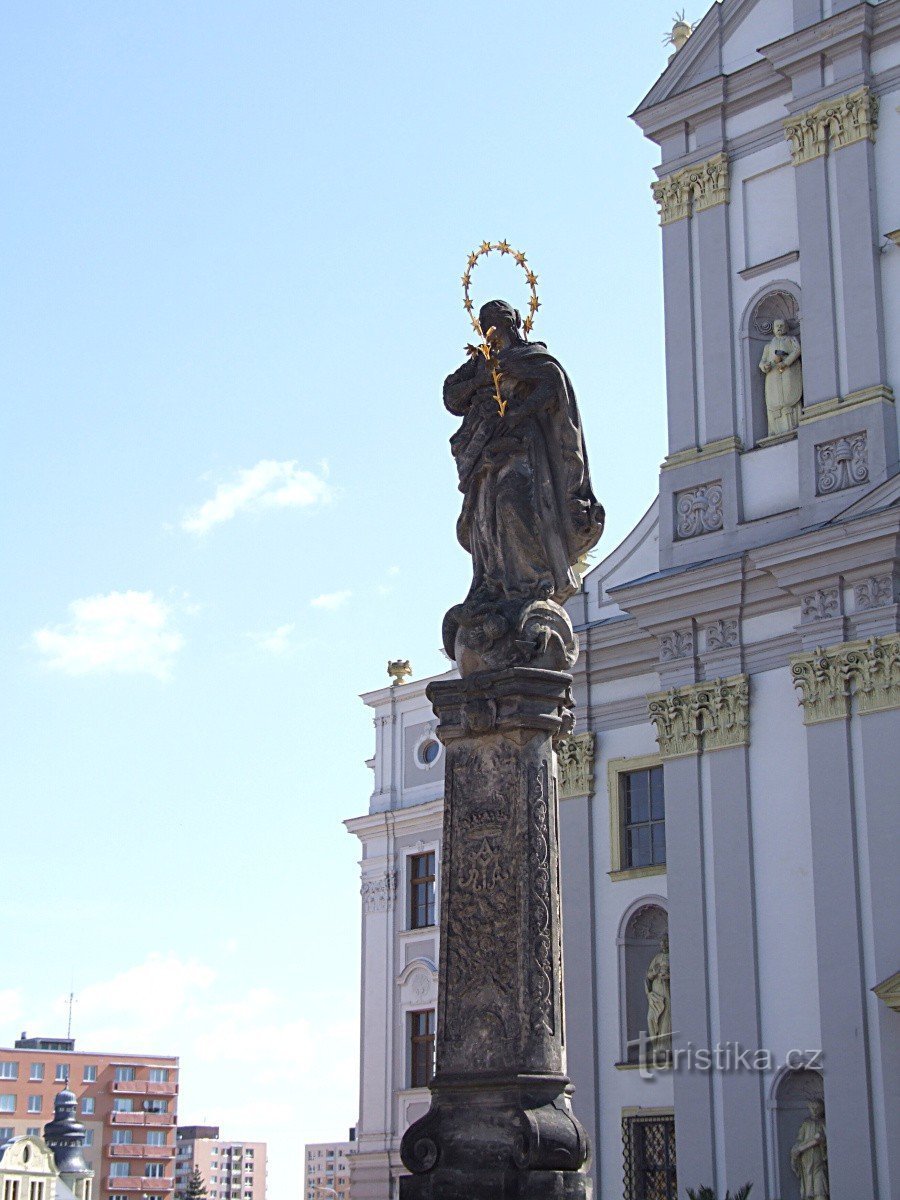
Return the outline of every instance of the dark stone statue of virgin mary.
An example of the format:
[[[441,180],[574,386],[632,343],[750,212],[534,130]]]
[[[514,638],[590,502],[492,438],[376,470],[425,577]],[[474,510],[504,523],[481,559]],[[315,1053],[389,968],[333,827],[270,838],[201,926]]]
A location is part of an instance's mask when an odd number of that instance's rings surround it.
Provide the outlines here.
[[[466,600],[449,611],[444,621],[444,644],[462,674],[523,664],[564,671],[577,656],[577,644],[562,604],[580,587],[576,567],[598,541],[603,529],[604,511],[592,492],[586,451],[574,390],[564,369],[541,342],[526,342],[520,332],[520,314],[505,301],[490,301],[478,313],[501,376],[500,391],[507,408],[499,414],[490,366],[481,354],[471,358],[444,381],[444,406],[464,421],[450,440],[464,498],[457,529],[459,540],[473,559],[473,581]]]

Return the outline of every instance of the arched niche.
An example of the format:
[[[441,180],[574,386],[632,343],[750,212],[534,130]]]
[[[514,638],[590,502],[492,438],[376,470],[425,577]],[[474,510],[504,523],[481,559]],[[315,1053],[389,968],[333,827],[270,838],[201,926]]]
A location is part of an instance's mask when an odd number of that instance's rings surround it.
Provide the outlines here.
[[[781,1200],[800,1200],[799,1180],[791,1168],[791,1150],[801,1125],[808,1115],[808,1103],[813,1100],[823,1100],[823,1080],[820,1070],[804,1067],[792,1068],[784,1067],[776,1075],[771,1087],[769,1103],[774,1184],[773,1193]]]
[[[660,951],[663,940],[668,938],[668,916],[665,898],[657,896],[643,898],[632,905],[623,915],[618,934],[620,1002],[620,1062],[637,1063],[639,1059],[640,1040],[642,1033],[646,1038],[648,1023],[648,1006],[645,982],[651,961]]]
[[[772,337],[774,320],[781,319],[786,322],[789,334],[803,341],[800,333],[801,311],[799,286],[792,281],[778,281],[767,285],[752,297],[746,308],[741,323],[742,360],[744,412],[744,443],[747,448],[757,445],[769,433],[765,402],[765,377],[758,367],[765,345]]]

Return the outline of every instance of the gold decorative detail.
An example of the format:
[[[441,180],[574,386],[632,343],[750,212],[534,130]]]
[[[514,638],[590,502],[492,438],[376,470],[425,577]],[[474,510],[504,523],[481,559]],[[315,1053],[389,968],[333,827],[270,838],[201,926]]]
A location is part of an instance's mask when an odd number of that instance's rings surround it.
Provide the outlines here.
[[[668,759],[749,744],[749,678],[745,673],[722,679],[690,685],[648,695],[649,717],[656,727],[661,758]]]
[[[564,799],[572,797],[590,795],[593,788],[594,735],[591,731],[560,739],[557,749],[559,776],[560,798]]]
[[[523,328],[526,338],[533,328],[536,314],[540,306],[537,288],[538,277],[528,265],[526,255],[522,252],[514,250],[506,239],[496,243],[483,241],[478,249],[470,253],[467,259],[467,268],[461,279],[464,293],[464,307],[476,332],[482,340],[478,345],[467,344],[466,351],[471,359],[482,355],[490,366],[499,414],[503,417],[508,403],[502,398],[500,387],[502,377],[492,343],[494,329],[482,330],[479,319],[473,315],[474,305],[470,295],[471,271],[481,257],[497,251],[502,255],[511,254],[518,266],[523,268],[530,291],[529,312],[523,322]]]
[[[397,686],[405,682],[408,677],[412,675],[410,661],[397,659],[399,660],[392,660],[387,662],[387,673],[392,679],[392,686]]]
[[[849,717],[852,699],[860,715],[900,708],[900,634],[891,634],[883,637],[845,643],[791,656],[791,668],[794,685],[800,693],[799,703],[803,706],[805,725]]]
[[[728,203],[730,198],[728,161],[726,153],[722,152],[709,159],[664,177],[652,184],[653,196],[660,208],[660,224],[665,225],[690,217],[692,212],[699,213],[720,204]]]
[[[874,142],[878,112],[878,99],[866,85],[840,96],[824,101],[810,109],[786,119],[783,123],[791,151],[792,161],[796,166],[827,154],[829,150],[837,150],[866,139]]]
[[[877,997],[895,1012],[900,1012],[900,970],[871,989]]]
[[[663,45],[672,45],[676,54],[687,41],[693,32],[693,25],[685,20],[684,9],[674,15],[672,30],[667,32],[663,40]]]

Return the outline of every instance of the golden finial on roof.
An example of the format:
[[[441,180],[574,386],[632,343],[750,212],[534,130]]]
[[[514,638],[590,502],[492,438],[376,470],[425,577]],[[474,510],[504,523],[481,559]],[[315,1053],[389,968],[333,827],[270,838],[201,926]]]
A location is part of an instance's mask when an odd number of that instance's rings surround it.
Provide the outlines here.
[[[669,44],[673,46],[676,53],[687,42],[693,31],[693,26],[685,20],[684,9],[680,13],[676,13],[673,19],[673,25],[671,31],[666,34],[664,38],[664,44]]]
[[[388,661],[387,668],[387,672],[392,679],[392,686],[396,686],[405,682],[412,673],[409,660],[402,660],[398,659]]]

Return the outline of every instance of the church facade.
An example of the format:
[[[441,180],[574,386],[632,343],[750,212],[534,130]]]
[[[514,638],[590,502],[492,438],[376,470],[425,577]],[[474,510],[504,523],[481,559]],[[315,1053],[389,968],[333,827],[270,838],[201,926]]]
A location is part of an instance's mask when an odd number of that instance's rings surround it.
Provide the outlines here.
[[[586,576],[568,607],[582,646],[575,672],[576,731],[559,752],[568,1063],[576,1112],[592,1138],[594,1186],[603,1198],[673,1197],[705,1184],[724,1192],[752,1181],[753,1195],[771,1200],[875,1200],[900,1193],[900,1016],[896,975],[900,966],[897,780],[900,776],[900,485],[896,394],[900,379],[900,0],[721,0],[677,46],[667,68],[632,116],[661,152],[654,193],[659,206],[664,270],[668,443],[657,496],[631,534]],[[367,694],[375,719],[374,789],[367,814],[346,823],[362,844],[363,961],[360,1119],[352,1170],[354,1200],[395,1197],[401,1134],[427,1108],[437,986],[443,755],[422,680]]]

